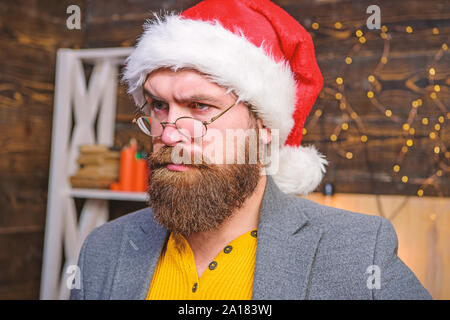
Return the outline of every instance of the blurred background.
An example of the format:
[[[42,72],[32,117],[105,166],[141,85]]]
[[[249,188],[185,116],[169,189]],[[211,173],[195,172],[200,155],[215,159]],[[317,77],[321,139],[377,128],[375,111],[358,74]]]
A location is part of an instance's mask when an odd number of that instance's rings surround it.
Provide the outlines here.
[[[119,81],[123,58],[141,33],[143,23],[153,11],[168,10],[181,11],[199,2],[190,0],[118,0],[104,1],[84,0],[0,1],[0,299],[66,298],[64,273],[77,256],[80,244],[92,227],[145,206],[145,194],[136,189],[121,194],[107,187],[112,180],[122,182],[120,163],[124,146],[133,147],[134,158],[144,158],[150,150],[150,142],[131,122],[135,106]],[[327,205],[387,218],[394,224],[399,240],[398,255],[412,270],[435,299],[450,299],[450,149],[449,110],[450,64],[448,47],[450,43],[450,7],[447,0],[368,1],[362,0],[274,0],[308,30],[314,41],[317,59],[325,80],[324,87],[306,123],[303,144],[314,144],[330,160],[326,177],[315,193],[306,197]],[[369,29],[366,23],[371,14],[365,12],[371,4],[380,7],[380,29]],[[67,9],[72,4],[79,8],[80,28],[69,29],[75,12]],[[105,144],[109,149],[95,148],[80,150],[80,145]],[[99,110],[87,116],[89,101]],[[81,127],[82,118],[91,117]],[[60,48],[72,49],[61,53]],[[104,48],[123,48],[111,51]],[[77,66],[67,70],[68,64]]]

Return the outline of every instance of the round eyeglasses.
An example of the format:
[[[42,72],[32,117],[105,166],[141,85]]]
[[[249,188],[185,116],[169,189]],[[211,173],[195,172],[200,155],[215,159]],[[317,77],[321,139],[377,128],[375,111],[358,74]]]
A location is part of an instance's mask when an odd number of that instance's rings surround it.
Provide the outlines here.
[[[207,126],[219,118],[234,106],[236,105],[237,101],[235,103],[208,121],[204,121],[187,116],[180,117],[173,122],[162,122],[155,117],[144,115],[142,111],[148,102],[145,102],[139,109],[132,122],[136,123],[142,132],[151,137],[160,137],[162,134],[166,126],[170,124],[174,125],[180,133],[190,139],[201,138],[207,133]]]

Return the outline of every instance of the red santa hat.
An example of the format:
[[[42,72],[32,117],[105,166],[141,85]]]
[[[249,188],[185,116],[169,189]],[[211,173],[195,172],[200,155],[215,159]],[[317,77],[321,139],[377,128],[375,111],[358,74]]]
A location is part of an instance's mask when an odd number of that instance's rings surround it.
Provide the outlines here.
[[[180,68],[191,68],[206,74],[211,81],[231,90],[238,96],[240,101],[248,102],[267,127],[279,130],[280,146],[278,171],[272,175],[275,182],[284,193],[308,194],[318,186],[325,172],[326,158],[313,146],[301,146],[302,132],[305,120],[312,107],[323,84],[323,79],[316,61],[312,40],[308,32],[292,17],[280,7],[268,0],[205,0],[186,10],[179,15],[172,13],[147,22],[144,26],[145,31],[139,39],[136,48],[128,58],[124,75],[124,79],[137,105],[142,105],[144,101],[142,87],[148,74],[157,69],[164,67],[176,70]]]

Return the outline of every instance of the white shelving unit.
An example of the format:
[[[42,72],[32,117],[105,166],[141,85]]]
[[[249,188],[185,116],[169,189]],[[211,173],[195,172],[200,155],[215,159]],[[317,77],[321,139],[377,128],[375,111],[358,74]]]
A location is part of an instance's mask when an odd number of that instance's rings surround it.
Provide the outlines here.
[[[74,198],[102,199],[107,200],[120,200],[137,201],[141,201],[143,202],[147,200],[147,193],[143,192],[128,192],[114,191],[94,189],[75,189],[77,188],[69,190],[69,195]]]
[[[47,205],[44,250],[40,294],[40,299],[68,299],[70,291],[66,283],[69,275],[65,272],[70,265],[76,265],[81,245],[88,234],[96,227],[108,221],[108,200],[146,201],[146,193],[126,192],[92,189],[72,189],[68,178],[78,170],[76,160],[79,154],[79,146],[83,144],[103,144],[109,146],[113,146],[116,109],[116,101],[118,81],[118,71],[124,60],[131,52],[133,48],[107,48],[105,49],[85,49],[81,50],[63,49],[58,50],[56,70],[53,125],[49,184]],[[83,62],[93,63],[94,67],[88,85],[86,83]],[[82,198],[86,199],[78,222],[74,198]],[[63,253],[65,259],[62,267]]]

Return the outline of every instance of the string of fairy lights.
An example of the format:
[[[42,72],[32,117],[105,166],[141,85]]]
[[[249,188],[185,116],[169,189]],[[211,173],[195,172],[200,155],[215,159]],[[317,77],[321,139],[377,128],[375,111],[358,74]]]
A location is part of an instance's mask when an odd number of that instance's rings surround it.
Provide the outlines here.
[[[354,44],[344,58],[338,74],[343,75],[345,70],[351,66],[356,53],[369,41],[379,36],[384,44],[380,59],[372,72],[366,75],[369,87],[365,95],[378,112],[388,121],[392,122],[401,129],[401,137],[404,142],[399,151],[395,160],[391,165],[390,175],[394,182],[411,183],[419,186],[416,192],[417,196],[421,197],[425,195],[426,187],[433,187],[439,196],[444,196],[437,179],[450,172],[450,166],[446,163],[450,157],[448,142],[441,138],[442,129],[450,118],[450,113],[440,96],[441,88],[437,81],[438,71],[438,63],[448,52],[448,45],[444,42],[436,51],[433,60],[422,74],[428,82],[424,89],[416,87],[417,97],[411,101],[409,114],[405,122],[401,116],[396,114],[392,107],[380,101],[379,96],[383,89],[380,80],[383,69],[389,61],[391,45],[393,34],[397,36],[402,33],[406,35],[413,34],[415,30],[410,26],[392,26],[390,31],[384,24],[379,32],[366,32],[361,28],[351,31],[351,35],[354,39]],[[364,144],[368,142],[367,130],[364,118],[359,115],[352,106],[351,102],[345,91],[345,80],[343,76],[337,76],[333,85],[326,85],[318,97],[323,98],[327,95],[331,96],[338,104],[342,114],[340,123],[336,126],[328,138],[334,151],[340,156],[350,160],[354,158],[355,154],[341,146],[339,137],[342,133],[348,131],[350,126],[354,124],[360,136],[346,138]],[[412,148],[416,142],[418,125],[422,126],[421,131],[428,130],[427,139],[430,145],[430,155],[434,162],[434,172],[427,177],[419,178],[410,178],[402,169],[408,156],[412,156]],[[433,117],[422,116],[420,111],[424,108],[424,100],[428,101],[427,96],[431,99],[432,103],[437,109]],[[307,127],[314,127],[317,122],[323,115],[323,107],[315,110]],[[325,27],[327,35],[332,31],[345,31],[341,22],[336,22],[331,26]],[[314,21],[311,25],[312,32],[319,32],[324,28]],[[441,33],[436,27],[431,30],[430,36],[435,36]],[[414,86],[414,79],[407,79],[407,86]],[[303,135],[308,135],[308,128],[303,128]]]

